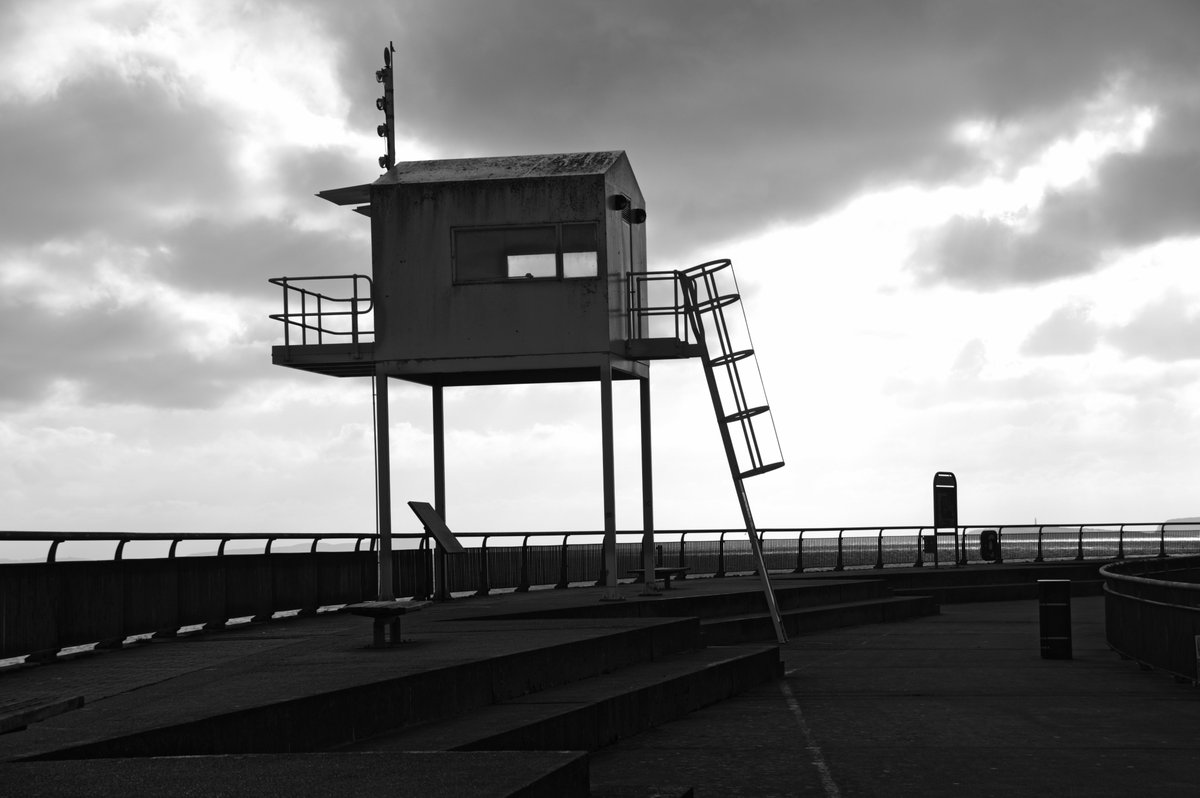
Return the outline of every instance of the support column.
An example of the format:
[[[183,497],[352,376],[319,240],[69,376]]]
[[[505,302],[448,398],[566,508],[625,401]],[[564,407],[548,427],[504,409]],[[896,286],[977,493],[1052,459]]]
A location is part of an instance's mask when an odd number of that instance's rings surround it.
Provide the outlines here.
[[[640,397],[641,469],[643,534],[642,543],[642,567],[644,571],[644,594],[657,594],[657,583],[654,577],[656,557],[654,534],[652,453],[650,380],[648,376],[639,382]]]
[[[434,506],[441,518],[446,520],[445,473],[444,430],[444,405],[443,386],[435,384],[432,388],[433,459],[434,473]],[[446,552],[438,544],[434,550],[434,570],[435,586],[434,595],[437,600],[445,601],[451,597],[448,588],[446,568]]]
[[[615,481],[614,431],[613,416],[613,382],[611,362],[606,359],[601,366],[602,459],[604,524],[603,553],[601,584],[609,589],[617,586],[616,558]]]
[[[390,483],[390,453],[388,379],[381,366],[377,366],[375,375],[376,457],[378,545],[378,600],[394,600],[393,580],[391,506]]]

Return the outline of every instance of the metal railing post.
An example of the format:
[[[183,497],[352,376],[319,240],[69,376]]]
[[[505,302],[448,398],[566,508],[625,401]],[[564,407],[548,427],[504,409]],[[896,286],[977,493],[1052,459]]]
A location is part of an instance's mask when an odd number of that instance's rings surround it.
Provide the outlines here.
[[[480,597],[489,595],[490,591],[490,576],[487,547],[488,535],[484,535],[480,549],[481,555],[481,562],[479,576],[479,583],[475,595]]]
[[[803,554],[803,542],[804,530],[798,530],[797,547],[797,558],[794,573],[801,574],[804,572]]]
[[[1042,526],[1038,526],[1037,549],[1034,562],[1044,562],[1043,541],[1043,533],[1044,527]]]
[[[844,570],[843,550],[843,537],[844,531],[843,529],[839,529],[837,541],[837,549],[836,560],[834,568],[835,571],[840,571]]]
[[[528,592],[530,587],[528,544],[530,535],[526,534],[522,541],[520,580],[515,592]]]
[[[685,554],[685,548],[687,531],[682,531],[680,537],[680,543],[678,561],[678,567],[686,567]],[[686,573],[681,573],[674,578],[678,581],[684,580],[686,577]]]
[[[874,566],[875,569],[884,569],[883,546],[882,544],[883,540],[883,535],[884,529],[880,527],[877,538],[877,553],[876,562]]]
[[[1002,564],[1004,560],[1003,557],[1003,526],[997,526],[997,535],[996,558],[995,563]]]
[[[1078,532],[1078,538],[1077,555],[1075,559],[1078,561],[1084,561],[1084,548],[1083,535],[1084,525],[1080,524]]]
[[[1124,540],[1125,524],[1121,524],[1119,528],[1118,537],[1118,548],[1116,558],[1119,559],[1124,559]]]
[[[284,277],[281,282],[283,293],[283,304],[284,310],[283,314],[284,320],[285,342],[285,347],[290,349],[290,336],[289,307],[289,288],[287,284],[288,278]]]
[[[1165,545],[1165,541],[1166,523],[1160,525],[1160,546],[1158,556],[1160,558],[1167,558],[1167,554]]]
[[[728,531],[721,531],[718,542],[718,563],[717,570],[713,577],[720,578],[724,578],[726,575],[725,550],[725,537]]]
[[[568,559],[568,542],[569,534],[564,534],[561,545],[560,558],[560,575],[558,583],[555,586],[556,589],[566,589],[569,584]]]

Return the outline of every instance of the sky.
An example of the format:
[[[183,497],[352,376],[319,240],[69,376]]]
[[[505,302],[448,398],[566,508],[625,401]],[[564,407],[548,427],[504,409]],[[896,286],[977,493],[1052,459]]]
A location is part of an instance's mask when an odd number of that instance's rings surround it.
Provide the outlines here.
[[[345,2],[9,2],[0,18],[0,529],[155,532],[371,532],[375,527],[371,384],[272,366],[282,299],[267,278],[369,271],[368,220],[314,197],[319,190],[368,182],[379,176],[375,71],[388,41],[394,42],[399,160],[624,149],[646,197],[649,268],[671,270],[718,258],[733,259],[786,466],[747,483],[757,523],[764,528],[931,524],[933,474],[956,473],[962,524],[1153,522],[1200,513],[1200,4],[1187,0],[772,2],[533,0]],[[448,521],[457,532],[602,529],[599,384],[446,389]],[[738,527],[741,520],[697,360],[652,365],[655,519],[658,529]],[[392,488],[396,501],[433,499],[430,389],[391,383]],[[641,528],[636,385],[616,389],[618,528]],[[416,519],[396,511],[396,531],[419,531]]]

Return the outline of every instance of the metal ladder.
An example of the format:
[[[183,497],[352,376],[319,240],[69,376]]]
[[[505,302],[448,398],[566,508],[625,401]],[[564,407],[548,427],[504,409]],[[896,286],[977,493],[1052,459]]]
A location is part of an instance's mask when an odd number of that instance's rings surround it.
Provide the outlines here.
[[[729,259],[708,262],[677,272],[677,279],[683,290],[684,309],[696,341],[701,347],[705,374],[728,462],[756,565],[778,640],[781,644],[788,641],[769,577],[743,480],[783,467],[784,463],[751,340],[740,293]],[[751,365],[758,378],[756,384],[743,380],[742,370]],[[735,304],[741,310],[740,314],[726,314]]]

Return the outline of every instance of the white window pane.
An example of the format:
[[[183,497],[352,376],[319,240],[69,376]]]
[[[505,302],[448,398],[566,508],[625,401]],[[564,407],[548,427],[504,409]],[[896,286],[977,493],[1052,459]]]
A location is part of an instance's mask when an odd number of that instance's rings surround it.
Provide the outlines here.
[[[563,252],[563,261],[564,277],[569,278],[594,277],[598,274],[598,257],[596,252]]]
[[[546,254],[512,255],[507,256],[508,272],[508,278],[551,278],[556,277],[556,259],[553,253]]]

